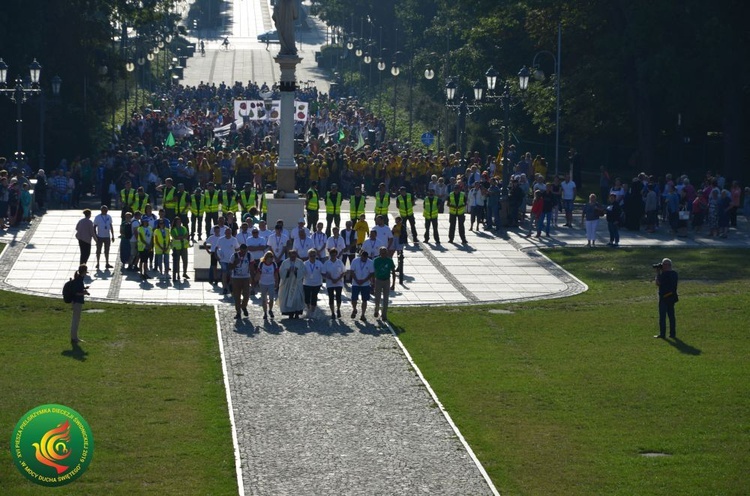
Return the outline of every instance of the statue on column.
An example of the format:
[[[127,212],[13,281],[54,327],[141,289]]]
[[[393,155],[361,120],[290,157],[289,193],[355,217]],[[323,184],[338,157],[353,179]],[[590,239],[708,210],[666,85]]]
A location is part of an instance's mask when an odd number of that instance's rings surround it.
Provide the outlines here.
[[[297,51],[295,42],[294,23],[298,17],[297,0],[277,0],[274,9],[272,17],[278,33],[280,44],[280,48],[279,55],[290,55],[297,56]]]

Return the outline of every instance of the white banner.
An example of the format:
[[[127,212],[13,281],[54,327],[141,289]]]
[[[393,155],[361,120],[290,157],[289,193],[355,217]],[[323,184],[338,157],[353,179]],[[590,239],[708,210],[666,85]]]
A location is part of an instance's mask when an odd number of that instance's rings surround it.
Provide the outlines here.
[[[268,120],[277,121],[280,117],[280,100],[272,100],[270,109],[267,109],[263,100],[235,100],[234,105],[235,122],[237,122],[237,128],[241,128],[244,123],[249,121]],[[308,118],[308,113],[309,105],[307,102],[295,101],[294,116],[296,121],[306,122]]]

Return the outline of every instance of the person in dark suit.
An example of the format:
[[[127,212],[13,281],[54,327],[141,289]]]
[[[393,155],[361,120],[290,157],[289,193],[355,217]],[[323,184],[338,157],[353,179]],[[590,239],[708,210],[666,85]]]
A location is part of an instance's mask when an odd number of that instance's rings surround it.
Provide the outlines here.
[[[657,273],[654,283],[658,286],[659,306],[659,322],[660,330],[659,334],[653,337],[665,339],[666,335],[666,319],[669,318],[670,326],[669,338],[676,338],[675,304],[678,300],[677,286],[678,286],[678,273],[672,269],[672,261],[668,258],[664,258],[660,265],[656,265]]]

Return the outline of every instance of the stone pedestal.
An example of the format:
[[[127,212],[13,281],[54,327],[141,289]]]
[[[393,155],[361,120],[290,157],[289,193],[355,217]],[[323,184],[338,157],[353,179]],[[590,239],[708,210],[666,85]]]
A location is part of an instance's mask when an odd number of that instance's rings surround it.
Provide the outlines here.
[[[295,193],[289,193],[283,198],[276,198],[274,194],[266,193],[266,199],[268,211],[267,218],[269,229],[272,229],[278,219],[284,220],[284,225],[286,230],[296,227],[299,219],[305,217],[305,199],[300,197]]]

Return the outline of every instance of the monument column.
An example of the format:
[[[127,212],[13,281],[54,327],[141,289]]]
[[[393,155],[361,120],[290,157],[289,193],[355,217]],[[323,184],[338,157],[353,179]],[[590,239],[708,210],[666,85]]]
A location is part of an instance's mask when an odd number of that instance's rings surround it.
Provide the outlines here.
[[[277,166],[277,190],[292,194],[295,190],[297,165],[294,159],[294,135],[295,113],[296,67],[302,59],[296,55],[284,55],[280,54],[274,59],[280,65],[280,121],[279,144],[279,158]]]

